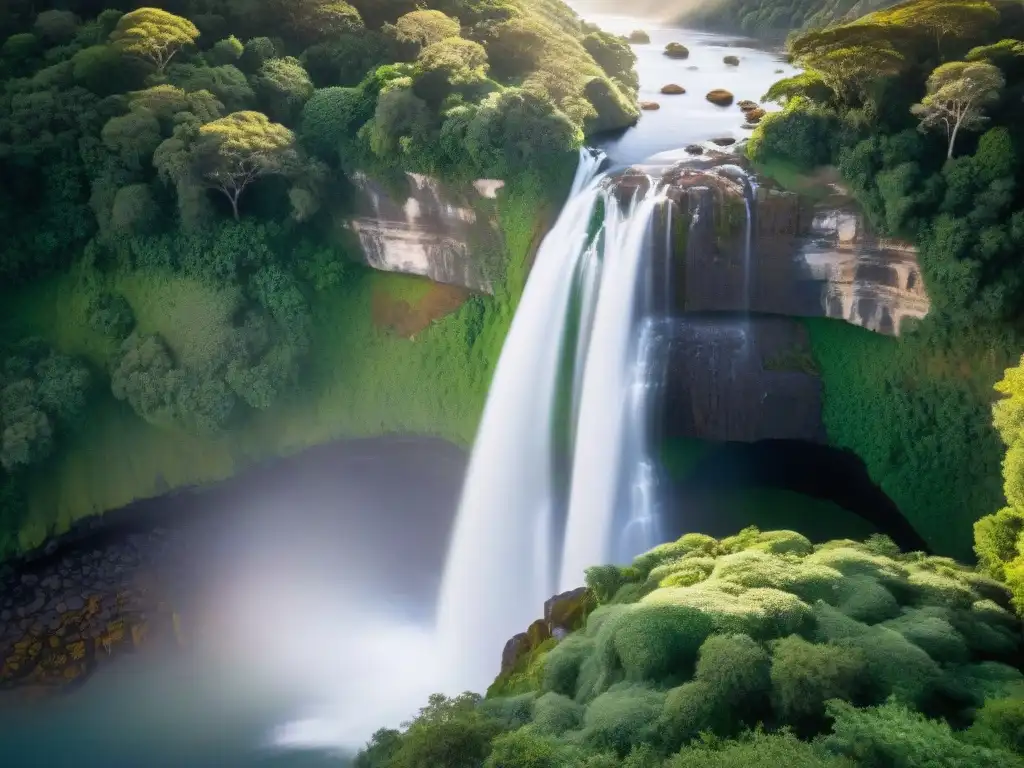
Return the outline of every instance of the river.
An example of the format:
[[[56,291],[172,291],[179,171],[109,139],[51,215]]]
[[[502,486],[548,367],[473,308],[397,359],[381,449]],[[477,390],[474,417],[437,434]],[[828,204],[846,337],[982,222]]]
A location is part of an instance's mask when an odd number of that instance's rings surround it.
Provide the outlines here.
[[[733,93],[736,101],[750,100],[759,102],[771,85],[779,79],[797,74],[799,70],[786,62],[780,50],[760,48],[756,41],[672,26],[604,12],[607,4],[578,0],[569,4],[585,19],[610,32],[625,35],[638,29],[649,33],[651,43],[631,46],[637,57],[637,69],[640,76],[639,100],[658,103],[661,109],[643,112],[637,125],[616,136],[605,138],[600,144],[615,166],[639,164],[661,153],[677,151],[689,144],[699,144],[715,138],[732,138],[738,141],[749,136],[751,131],[742,127],[745,121],[737,105],[722,107],[707,101],[706,94],[713,89],[726,89]],[[664,55],[665,47],[672,42],[682,43],[690,50],[688,59],[673,59]],[[663,95],[660,91],[666,84],[678,84],[687,90],[683,95]],[[739,58],[739,66],[726,65],[722,59],[729,55]],[[762,104],[769,111],[779,108],[772,104]]]

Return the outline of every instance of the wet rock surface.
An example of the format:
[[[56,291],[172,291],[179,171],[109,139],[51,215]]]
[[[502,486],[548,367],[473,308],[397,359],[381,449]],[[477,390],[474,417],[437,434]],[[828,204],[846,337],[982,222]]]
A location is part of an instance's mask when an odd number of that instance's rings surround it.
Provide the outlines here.
[[[822,418],[822,386],[813,362],[807,331],[799,320],[784,317],[693,314],[677,318],[667,348],[668,378],[661,422],[667,438],[683,437],[719,441],[754,442],[767,439],[796,439],[823,444],[828,442]]]
[[[428,176],[408,173],[404,190],[388,188],[365,174],[357,173],[352,177],[357,189],[358,214],[354,219],[341,221],[338,225],[353,230],[361,245],[367,265],[382,270],[422,275],[438,282],[461,286],[476,291],[491,293],[495,282],[501,278],[504,265],[487,261],[481,254],[501,252],[500,248],[487,247],[501,242],[493,200],[504,182],[482,179],[464,189],[456,189]]]
[[[840,190],[822,199],[810,200],[772,186],[750,184],[742,167],[719,162],[709,165],[679,164],[664,175],[670,197],[677,203],[674,227],[687,233],[678,239],[675,260],[684,267],[676,270],[683,287],[677,310],[688,312],[728,311],[842,319],[880,333],[898,335],[905,320],[924,317],[930,308],[913,246],[874,235],[855,202]]]
[[[45,556],[37,561],[6,567],[0,575],[0,691],[18,688],[41,690],[60,688],[83,681],[100,663],[122,653],[134,651],[145,645],[181,642],[179,610],[188,603],[177,595],[172,585],[183,585],[187,578],[175,564],[175,556],[184,544],[180,531],[158,527],[146,534],[132,533],[90,546],[78,546],[59,557]]]

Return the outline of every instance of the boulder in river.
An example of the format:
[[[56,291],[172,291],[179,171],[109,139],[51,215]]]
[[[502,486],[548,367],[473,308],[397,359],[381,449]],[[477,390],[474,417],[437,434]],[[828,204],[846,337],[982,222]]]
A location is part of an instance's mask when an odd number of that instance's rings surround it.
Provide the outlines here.
[[[741,126],[742,129],[747,130],[752,130],[756,128],[758,124],[747,122]]]
[[[655,111],[660,109],[660,104],[656,102],[652,101],[641,101],[639,104],[641,110],[648,111]]]
[[[689,71],[696,71],[700,68],[699,67],[695,65],[691,65],[687,67],[688,72]]]
[[[739,58],[732,55],[728,55],[723,58],[723,62],[727,65],[732,66],[738,66],[740,62]]]
[[[761,108],[755,108],[744,112],[744,115],[748,123],[758,123],[766,114],[765,110]]]
[[[671,42],[665,47],[664,55],[676,59],[686,59],[689,55],[689,51],[687,47],[677,42]]]
[[[726,89],[714,89],[706,94],[706,99],[713,104],[724,107],[729,106],[733,103],[734,95]]]
[[[661,93],[667,95],[678,95],[685,94],[685,88],[677,84],[667,84],[661,88]]]
[[[737,101],[737,105],[741,110],[745,112],[752,109],[758,108],[759,105],[755,102],[749,99],[745,99],[738,102]]]
[[[626,39],[629,43],[636,44],[645,44],[650,43],[650,38],[648,33],[642,30],[635,30],[630,33]]]
[[[721,147],[729,146],[736,143],[736,139],[731,137],[720,137],[711,139],[711,142]]]
[[[703,154],[703,149],[700,145],[696,144],[691,144],[686,146],[684,150],[687,154],[694,155],[698,155]]]

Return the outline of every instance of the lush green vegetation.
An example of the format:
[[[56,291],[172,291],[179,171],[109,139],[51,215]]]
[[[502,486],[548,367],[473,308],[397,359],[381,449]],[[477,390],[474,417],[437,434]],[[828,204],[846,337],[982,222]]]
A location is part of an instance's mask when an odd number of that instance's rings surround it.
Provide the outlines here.
[[[869,12],[892,5],[892,0],[772,0],[766,3],[755,0],[724,0],[716,3],[693,3],[687,7],[680,21],[722,31],[733,32],[739,31],[752,36],[783,39],[794,30],[828,26],[836,22],[852,20]]]
[[[788,43],[790,54],[805,72],[775,84],[765,98],[783,102],[783,111],[767,116],[753,134],[748,151],[757,163],[809,173],[824,166],[834,167],[861,204],[872,227],[881,234],[906,239],[918,245],[920,266],[933,305],[928,319],[895,343],[838,324],[814,321],[809,324],[826,391],[826,423],[832,441],[861,455],[871,474],[930,543],[942,552],[966,558],[970,524],[1003,505],[996,467],[1002,450],[991,424],[992,386],[1024,349],[1020,334],[1024,311],[1024,272],[1018,255],[1024,247],[1024,174],[1018,126],[1024,115],[1024,45],[1024,14],[1018,4],[944,0],[911,0],[852,22],[795,36]]]
[[[530,673],[498,682],[485,699],[469,693],[453,699],[437,696],[402,730],[380,729],[354,763],[361,768],[486,766],[490,768],[682,768],[686,766],[979,766],[1016,766],[1021,760],[1020,728],[1024,722],[1024,676],[1015,666],[1020,643],[1020,622],[1008,609],[1011,595],[1003,585],[947,558],[902,553],[884,536],[860,543],[843,539],[815,546],[798,533],[750,529],[721,540],[694,533],[641,555],[629,567],[599,566],[587,571],[590,612],[583,627],[561,640],[544,639],[531,649],[523,667]]]
[[[470,440],[488,379],[523,280],[528,251],[560,196],[586,133],[626,125],[637,118],[635,59],[625,42],[585,25],[558,0],[441,0],[427,4],[410,0],[169,0],[152,7],[78,0],[51,9],[16,0],[0,9],[0,413],[4,460],[0,474],[0,552],[31,545],[80,517],[175,487],[225,478],[242,462],[272,457],[343,435],[405,430]],[[505,236],[501,253],[478,254],[493,267],[498,296],[476,299],[409,339],[392,337],[373,324],[373,303],[389,296],[417,308],[419,280],[369,274],[355,264],[359,246],[339,221],[352,213],[354,172],[364,171],[401,190],[404,171],[435,175],[456,189],[481,176],[508,182],[486,214],[497,218]]]

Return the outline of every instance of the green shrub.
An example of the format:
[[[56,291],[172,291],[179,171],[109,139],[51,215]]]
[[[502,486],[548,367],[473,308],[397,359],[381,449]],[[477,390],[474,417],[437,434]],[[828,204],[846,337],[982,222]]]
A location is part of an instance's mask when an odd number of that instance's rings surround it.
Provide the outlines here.
[[[713,628],[712,621],[707,615],[694,608],[671,605],[642,604],[621,615],[611,630],[611,644],[614,651],[614,659],[611,664],[620,664],[628,680],[635,682],[647,681],[658,682],[672,674],[685,673],[692,668],[699,649]]]
[[[526,725],[531,721],[534,703],[537,698],[536,693],[531,692],[523,694],[491,698],[486,698],[478,705],[478,711],[484,716],[498,723],[506,730],[513,730]]]
[[[785,560],[775,555],[753,549],[749,549],[718,558],[712,576],[713,580],[729,582],[750,588],[765,587],[789,592],[809,601],[820,599],[831,601],[842,578],[841,572],[828,567]]]
[[[854,764],[846,759],[828,754],[817,745],[801,741],[790,732],[773,733],[769,734],[759,730],[745,735],[739,739],[723,741],[715,740],[707,744],[697,744],[685,749],[665,763],[665,768],[780,768],[854,768]]]
[[[853,575],[846,578],[838,585],[836,606],[848,617],[867,624],[875,624],[899,615],[900,607],[893,595],[872,576],[864,575]]]
[[[691,681],[670,689],[667,693],[663,710],[658,721],[658,740],[667,752],[673,752],[705,732],[728,734],[738,725],[731,719],[728,703],[715,697],[722,692],[701,681]]]
[[[815,605],[814,612],[817,619],[816,640],[820,642],[831,642],[841,647],[862,651],[867,661],[867,680],[870,684],[874,700],[880,701],[894,694],[902,701],[916,706],[926,701],[941,677],[941,671],[938,665],[926,652],[899,633],[884,626],[867,626],[851,620],[836,609],[820,602]]]
[[[867,669],[865,654],[862,650],[826,643],[820,644],[811,643],[798,636],[791,636],[775,642],[773,649],[770,672],[773,704],[780,721],[796,725],[806,725],[815,730],[821,724],[825,711],[825,702],[831,699],[858,701],[865,684]]]
[[[884,622],[883,626],[896,631],[929,654],[935,660],[941,662],[961,663],[969,659],[969,651],[965,641],[949,622],[942,618],[924,612],[911,609],[906,611],[898,618]]]
[[[975,743],[994,749],[1003,749],[1024,755],[1024,697],[1018,697],[989,699],[977,713],[974,723],[970,730],[970,739]]]
[[[704,555],[713,555],[717,553],[718,543],[714,538],[703,534],[689,533],[674,541],[657,546],[647,552],[636,557],[632,564],[641,578],[646,578],[657,567],[663,564],[680,559],[684,556],[697,554]]]
[[[743,633],[760,640],[764,640],[806,631],[813,622],[813,615],[809,606],[794,595],[771,588],[757,588],[745,590],[738,586],[736,595],[727,591],[730,585],[707,581],[688,588],[670,587],[656,590],[643,599],[644,604],[681,606],[698,609],[709,617],[716,632],[727,633]]]
[[[894,702],[867,709],[857,709],[844,702],[833,701],[828,704],[829,715],[834,719],[833,734],[826,739],[825,744],[830,751],[854,759],[858,765],[891,766],[895,768],[960,768],[967,766],[982,768],[1007,768],[1017,762],[1008,755],[997,753],[989,749],[968,744],[956,738],[947,724],[941,721],[929,720],[922,715]]]
[[[581,665],[593,652],[595,645],[592,638],[576,633],[562,640],[547,654],[543,670],[542,690],[569,697],[575,697]]]
[[[637,685],[620,685],[600,695],[587,706],[581,738],[583,743],[591,748],[600,750],[609,749],[623,757],[634,747],[651,741],[655,734],[656,724],[665,702],[665,694]]]
[[[490,753],[483,763],[483,768],[563,768],[578,754],[578,750],[550,736],[539,733],[530,727],[520,729],[498,735],[492,743]]]
[[[748,635],[714,635],[705,641],[699,650],[695,679],[708,687],[714,699],[755,712],[759,711],[761,701],[771,689],[770,660],[769,654]]]
[[[540,733],[558,736],[580,727],[583,720],[584,708],[567,696],[549,690],[533,702],[533,727]]]

